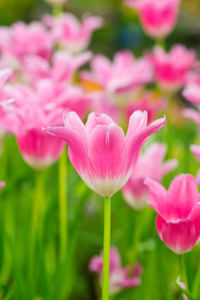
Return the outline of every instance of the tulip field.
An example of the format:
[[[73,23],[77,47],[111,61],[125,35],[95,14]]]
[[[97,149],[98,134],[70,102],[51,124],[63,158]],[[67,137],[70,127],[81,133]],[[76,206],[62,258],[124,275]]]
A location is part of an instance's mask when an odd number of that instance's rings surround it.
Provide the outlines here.
[[[0,0],[0,226],[0,299],[7,300],[200,300],[200,89],[200,63],[199,59],[200,9],[198,1],[178,0],[113,0],[103,1],[32,0],[8,1]]]

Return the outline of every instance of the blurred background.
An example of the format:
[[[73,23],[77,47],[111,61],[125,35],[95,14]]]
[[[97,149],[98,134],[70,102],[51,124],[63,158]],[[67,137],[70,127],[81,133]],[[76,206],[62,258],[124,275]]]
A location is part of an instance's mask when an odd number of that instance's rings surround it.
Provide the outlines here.
[[[105,26],[94,34],[91,46],[91,49],[96,53],[103,53],[111,56],[116,51],[124,48],[128,48],[139,54],[143,49],[147,49],[153,47],[153,41],[143,34],[140,24],[137,21],[137,14],[123,5],[123,1],[119,0],[103,0],[99,1],[89,0],[68,0],[65,5],[65,11],[73,12],[76,16],[80,17],[84,14],[90,13],[103,16],[105,22]],[[199,16],[200,12],[200,0],[185,0],[182,4],[181,12],[178,25],[172,35],[167,40],[167,47],[169,47],[175,43],[183,43],[187,46],[200,51],[200,20]],[[33,20],[39,20],[45,13],[49,13],[51,10],[50,6],[42,0],[0,0],[0,24],[8,25],[18,20],[30,21]]]

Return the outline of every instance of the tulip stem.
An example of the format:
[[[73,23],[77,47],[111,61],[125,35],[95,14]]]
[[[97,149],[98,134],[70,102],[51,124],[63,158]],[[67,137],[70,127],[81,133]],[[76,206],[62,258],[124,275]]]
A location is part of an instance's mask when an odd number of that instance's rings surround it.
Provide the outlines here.
[[[110,197],[106,197],[104,201],[104,235],[103,254],[103,269],[102,288],[102,300],[108,300],[109,298],[109,275],[110,255],[110,241],[111,221],[111,199]]]
[[[156,45],[164,49],[165,49],[165,40],[163,39],[158,39],[156,43]]]
[[[37,171],[36,174],[35,191],[32,206],[32,213],[30,225],[30,241],[29,262],[29,276],[31,288],[29,289],[33,292],[34,269],[34,265],[36,249],[36,245],[37,235],[40,235],[40,238],[42,238],[43,230],[43,218],[45,206],[44,199],[44,183],[45,178],[44,175],[44,171]]]
[[[59,162],[59,224],[60,244],[60,261],[62,262],[65,258],[67,249],[68,235],[68,224],[67,219],[68,221],[67,212],[67,156],[65,151],[61,154]]]
[[[54,5],[53,8],[53,12],[52,12],[54,17],[57,17],[62,14],[62,5]]]
[[[184,255],[182,254],[183,255],[179,255],[179,259],[180,269],[182,279],[186,285],[186,286],[188,290],[188,283],[187,276],[186,272],[185,263]]]
[[[183,254],[181,255],[179,255],[179,261],[180,267],[181,279],[185,284],[186,285],[186,289],[184,291],[185,295],[187,295],[190,300],[194,300],[194,298],[189,289],[189,283],[187,271],[185,261],[185,255]]]

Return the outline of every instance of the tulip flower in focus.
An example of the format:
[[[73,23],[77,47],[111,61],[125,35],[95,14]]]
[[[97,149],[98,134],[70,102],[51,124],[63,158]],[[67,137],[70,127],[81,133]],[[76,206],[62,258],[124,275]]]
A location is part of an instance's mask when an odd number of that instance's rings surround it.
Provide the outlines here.
[[[138,10],[142,26],[146,33],[153,38],[158,39],[162,39],[167,37],[171,33],[175,26],[177,21],[181,0],[127,0],[125,3],[132,8]]]
[[[173,170],[177,165],[177,161],[173,159],[164,162],[164,158],[166,153],[166,146],[163,144],[156,143],[150,146],[144,153],[140,154],[137,162],[127,183],[123,188],[123,195],[125,200],[128,204],[134,208],[138,209],[142,209],[146,205],[148,196],[148,189],[144,182],[145,178],[150,178],[155,180],[161,182],[162,178],[169,172]]]
[[[189,251],[198,243],[200,236],[200,196],[198,193],[197,184],[195,178],[189,174],[179,174],[172,182],[168,190],[168,191],[159,183],[151,179],[146,179],[145,182],[149,190],[150,195],[148,201],[149,204],[158,214],[156,221],[157,230],[160,237],[166,245],[169,248],[177,254],[181,254]]]
[[[116,294],[118,292],[123,289],[135,287],[139,285],[141,281],[140,278],[142,272],[142,268],[140,264],[136,263],[134,267],[130,267],[122,268],[121,264],[121,260],[117,249],[113,247],[111,247],[110,252],[110,272],[109,289],[110,295]],[[102,280],[103,262],[103,257],[102,255],[100,256],[96,256],[91,259],[89,266],[90,271],[99,273],[100,281]]]
[[[129,101],[133,100],[135,94],[136,96],[139,89],[143,87],[144,85],[153,81],[153,68],[151,63],[148,58],[145,57],[137,60],[130,51],[126,50],[116,53],[112,63],[109,59],[102,55],[98,55],[93,58],[91,62],[91,72],[85,71],[81,72],[80,76],[82,80],[93,83],[101,87],[101,89],[105,92],[108,99],[123,106],[125,106]]]
[[[115,124],[108,115],[91,113],[88,118],[86,125],[84,126],[77,114],[73,112],[67,114],[64,118],[65,127],[47,127],[46,131],[50,134],[63,140],[69,145],[69,158],[72,164],[80,176],[92,190],[104,197],[110,197],[123,187],[129,178],[136,162],[141,148],[148,137],[164,126],[166,122],[166,118],[158,119],[147,127],[147,121],[148,117],[146,112],[137,111],[130,117],[129,126],[126,137],[124,135],[122,128]]]
[[[56,18],[53,18],[49,15],[44,18],[44,23],[49,26],[52,32],[52,36],[53,36],[55,41],[61,46],[72,53],[78,53],[84,51],[88,46],[90,42],[92,34],[95,30],[99,29],[102,25],[102,20],[100,17],[92,16],[85,16],[81,22],[71,13],[67,13],[60,15]]]
[[[155,47],[153,53],[153,59],[155,68],[156,76],[158,83],[165,91],[175,92],[181,88],[186,84],[189,73],[195,65],[195,61],[196,57],[194,50],[187,50],[184,46],[180,45],[175,45],[170,51],[169,53],[165,52],[166,51],[159,47]]]

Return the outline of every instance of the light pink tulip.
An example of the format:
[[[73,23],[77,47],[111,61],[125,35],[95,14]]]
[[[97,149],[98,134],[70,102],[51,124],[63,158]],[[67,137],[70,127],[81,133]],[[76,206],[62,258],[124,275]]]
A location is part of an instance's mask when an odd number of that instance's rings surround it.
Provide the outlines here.
[[[37,87],[33,89],[29,86],[16,86],[7,85],[5,89],[7,95],[12,96],[15,100],[12,105],[4,108],[4,114],[0,120],[1,126],[15,134],[19,147],[21,153],[25,161],[32,167],[39,170],[48,166],[54,162],[59,156],[64,148],[65,144],[62,140],[53,137],[41,130],[42,127],[63,125],[62,114],[63,110],[67,111],[74,110],[82,117],[88,108],[88,100],[80,90],[72,87],[60,86],[54,85],[50,80],[43,80],[38,83]]]
[[[132,268],[130,267],[122,268],[121,264],[121,260],[117,249],[113,247],[111,247],[110,252],[110,267],[109,288],[110,295],[115,294],[121,290],[128,288],[131,288],[140,285],[141,280],[140,279],[141,274],[142,272],[142,268],[140,264],[136,263]],[[102,253],[100,256],[96,256],[91,259],[89,266],[90,271],[98,273],[100,278],[100,283],[102,280],[103,262],[103,258]]]
[[[67,83],[71,82],[76,71],[83,65],[89,61],[92,55],[90,51],[77,55],[78,56],[73,56],[69,53],[65,51],[59,51],[54,53],[51,64],[44,59],[38,56],[28,56],[25,61],[25,68],[33,80],[37,82],[37,81],[43,79],[50,79],[56,82],[63,82]]]
[[[127,50],[116,53],[112,63],[109,59],[102,55],[98,55],[93,58],[91,64],[92,72],[83,71],[80,75],[82,79],[90,82],[94,82],[100,86],[105,92],[108,98],[114,102],[117,102],[124,105],[128,101],[132,100],[134,96],[141,87],[146,84],[151,82],[153,79],[153,69],[149,59],[145,57],[140,59],[136,60],[131,52]]]
[[[144,153],[140,154],[137,162],[127,183],[123,188],[123,195],[125,200],[128,204],[134,208],[138,209],[142,209],[146,205],[148,196],[148,189],[144,182],[145,178],[150,178],[160,182],[165,175],[172,170],[177,167],[177,161],[173,159],[164,162],[164,158],[166,153],[166,146],[163,144],[155,143],[150,146]]]
[[[138,157],[140,149],[145,142],[148,136],[154,133],[164,126],[166,122],[165,118],[160,119],[147,126],[147,112],[136,111],[131,117],[129,122],[129,126],[126,137],[121,127],[117,126],[109,116],[103,114],[99,115],[92,112],[89,116],[85,127],[75,112],[68,113],[64,118],[65,127],[46,128],[46,131],[55,136],[60,138],[69,144],[69,157],[74,167],[80,176],[92,190],[104,197],[111,196],[123,187],[129,178]]]
[[[128,120],[130,116],[134,111],[138,110],[147,111],[148,115],[148,122],[152,122],[156,117],[157,114],[165,107],[166,101],[164,98],[156,98],[154,94],[151,92],[146,92],[141,96],[139,100],[136,100],[132,102],[128,105],[126,109],[126,115]]]
[[[90,42],[92,34],[94,31],[102,26],[102,18],[95,16],[85,16],[81,22],[73,15],[69,13],[67,13],[60,15],[54,19],[50,16],[46,16],[44,19],[44,23],[50,27],[52,31],[52,35],[54,36],[56,42],[63,47],[72,53],[78,53],[84,51],[88,46]]]
[[[45,28],[41,23],[37,22],[33,22],[28,25],[22,22],[17,22],[13,26],[9,28],[3,27],[0,28],[0,50],[4,55],[8,55],[13,56],[22,61],[26,55],[37,55],[45,59],[49,59],[53,48],[53,39],[50,33]]]
[[[179,10],[181,0],[127,0],[126,3],[129,6],[135,9],[139,12],[140,18],[143,28],[147,34],[154,38],[159,39],[163,39],[171,33],[175,26],[177,21]]]
[[[189,174],[179,174],[172,182],[168,191],[159,183],[151,179],[146,179],[145,182],[149,189],[150,196],[148,200],[149,205],[158,213],[156,221],[157,230],[160,237],[167,246],[169,248],[176,253],[179,254],[190,251],[196,244],[199,240],[200,234],[200,195],[199,195],[195,178]]]
[[[169,53],[165,52],[161,47],[155,47],[153,54],[153,58],[156,74],[156,78],[158,82],[162,88],[168,91],[172,91],[173,92],[178,90],[183,87],[187,80],[187,77],[189,73],[194,66],[195,62],[195,52],[192,50],[187,50],[184,46],[180,45],[175,45]]]

